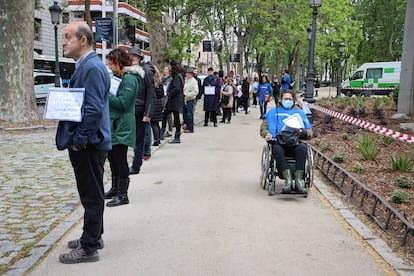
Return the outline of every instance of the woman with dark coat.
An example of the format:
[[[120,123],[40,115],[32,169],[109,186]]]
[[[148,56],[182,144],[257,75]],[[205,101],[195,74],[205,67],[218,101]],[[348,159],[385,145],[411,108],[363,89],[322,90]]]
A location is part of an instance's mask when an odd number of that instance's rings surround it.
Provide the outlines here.
[[[160,129],[159,122],[162,122],[163,118],[163,102],[164,92],[162,78],[160,74],[159,69],[154,65],[155,72],[154,77],[155,91],[156,97],[154,101],[153,114],[150,121],[153,134],[154,140],[153,146],[159,146],[160,144]]]
[[[127,155],[128,147],[135,147],[136,134],[135,111],[135,100],[139,89],[140,81],[144,77],[145,73],[142,67],[138,65],[133,65],[126,52],[120,49],[114,49],[106,56],[109,69],[111,69],[115,76],[121,79],[117,91],[109,96],[109,106],[111,129],[112,149],[108,154],[112,177],[112,188],[104,195],[106,199],[114,198],[107,203],[108,208],[130,203],[127,194],[129,184],[129,169],[127,159]]]
[[[170,113],[174,114],[173,115],[174,121],[174,125],[176,129],[174,140],[168,142],[173,144],[180,143],[180,128],[181,130],[180,116],[179,114],[183,112],[184,100],[184,95],[183,91],[184,83],[184,79],[182,75],[182,69],[181,64],[177,61],[173,60],[170,64],[171,66],[172,80],[167,90],[168,101],[167,101],[163,116],[162,129],[160,130],[164,133],[167,122],[167,118]]]

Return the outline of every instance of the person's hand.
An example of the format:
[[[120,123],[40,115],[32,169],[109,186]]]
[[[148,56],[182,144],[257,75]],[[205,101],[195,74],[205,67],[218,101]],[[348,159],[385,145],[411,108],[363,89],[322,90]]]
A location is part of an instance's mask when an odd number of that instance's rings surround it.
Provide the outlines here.
[[[271,133],[269,133],[265,136],[265,140],[268,141],[272,139],[273,138]]]
[[[150,120],[151,118],[147,116],[144,116],[142,120],[144,122],[150,122]]]
[[[296,134],[299,136],[301,136],[304,132],[302,128],[296,130]]]
[[[74,144],[71,145],[71,150],[74,151],[79,151],[79,148],[78,150]]]

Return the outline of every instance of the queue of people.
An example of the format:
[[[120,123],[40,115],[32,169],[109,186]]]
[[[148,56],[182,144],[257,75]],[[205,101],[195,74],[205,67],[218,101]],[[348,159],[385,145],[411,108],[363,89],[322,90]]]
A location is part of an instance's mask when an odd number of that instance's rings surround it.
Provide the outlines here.
[[[69,156],[74,172],[81,203],[85,210],[83,232],[80,238],[69,242],[68,246],[72,251],[59,255],[59,261],[66,264],[85,262],[94,262],[99,260],[98,249],[103,248],[104,244],[102,239],[105,199],[109,199],[105,206],[114,207],[129,204],[128,192],[130,180],[129,175],[139,174],[143,163],[144,156],[150,157],[150,149],[147,153],[144,147],[159,146],[162,140],[175,129],[174,138],[168,143],[181,144],[181,127],[185,133],[194,133],[194,112],[197,101],[203,98],[204,126],[212,122],[214,127],[218,126],[217,116],[222,108],[222,123],[231,123],[232,115],[239,111],[240,105],[248,115],[250,104],[250,91],[253,90],[253,105],[259,103],[263,121],[262,132],[267,139],[276,136],[272,115],[275,109],[267,112],[267,103],[274,93],[267,76],[262,76],[260,83],[256,77],[252,86],[248,77],[242,80],[239,75],[230,74],[226,77],[219,77],[212,68],[208,68],[208,75],[203,82],[197,77],[198,70],[187,70],[185,73],[179,61],[172,60],[163,70],[163,76],[154,64],[144,61],[144,55],[139,47],[132,47],[127,52],[121,49],[114,49],[106,57],[107,65],[113,74],[112,81],[105,66],[93,49],[93,33],[85,22],[73,22],[66,25],[64,29],[63,49],[65,56],[76,59],[76,68],[70,82],[70,87],[84,89],[83,117],[81,122],[60,121],[56,135],[56,145],[59,150],[68,150]],[[108,158],[111,171],[111,188],[105,193],[103,184],[104,164]],[[281,107],[287,110],[292,107],[293,94],[283,93]],[[127,153],[129,148],[135,148],[131,167],[128,166]],[[299,158],[296,179],[303,173],[303,160]],[[308,136],[311,132],[309,124],[299,135]],[[274,147],[275,156],[282,154],[283,150]],[[287,78],[286,71],[282,83],[282,92]],[[287,180],[285,190],[289,189],[291,183]],[[303,153],[303,148],[297,147],[298,154]],[[296,187],[302,187],[299,181]],[[180,112],[184,118],[182,122]]]

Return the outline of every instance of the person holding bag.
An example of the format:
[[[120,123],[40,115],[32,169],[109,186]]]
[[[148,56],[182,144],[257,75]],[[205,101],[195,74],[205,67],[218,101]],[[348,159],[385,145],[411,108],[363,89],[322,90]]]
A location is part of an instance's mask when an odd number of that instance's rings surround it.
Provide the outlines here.
[[[227,123],[230,124],[231,120],[233,103],[234,101],[234,97],[233,92],[236,91],[236,87],[234,85],[233,79],[229,75],[226,79],[226,85],[221,92],[221,105],[223,112],[223,116],[221,121],[219,122],[223,123]],[[227,118],[227,122],[226,121]]]
[[[303,179],[307,154],[307,144],[299,142],[299,139],[308,139],[312,137],[312,126],[304,112],[299,108],[295,106],[295,93],[290,90],[282,91],[281,100],[277,106],[273,108],[265,115],[260,128],[260,135],[272,144],[272,155],[276,162],[279,171],[281,171],[285,181],[282,191],[282,193],[291,193],[293,184],[292,181],[292,174],[289,168],[286,158],[286,153],[291,152],[296,160],[294,178],[295,176],[295,190],[299,193],[306,193]],[[291,116],[299,116],[303,124],[304,128],[293,128],[285,123],[287,118],[291,118]]]

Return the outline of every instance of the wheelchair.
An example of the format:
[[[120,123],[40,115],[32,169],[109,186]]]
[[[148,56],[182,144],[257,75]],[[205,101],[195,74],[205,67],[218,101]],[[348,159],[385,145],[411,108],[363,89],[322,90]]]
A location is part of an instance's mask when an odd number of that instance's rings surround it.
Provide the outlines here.
[[[313,153],[309,146],[307,148],[307,156],[305,166],[304,176],[305,188],[307,192],[304,194],[293,191],[290,193],[282,193],[282,188],[284,184],[283,177],[282,172],[278,172],[276,162],[272,155],[272,147],[271,143],[267,142],[263,147],[261,159],[261,166],[260,185],[263,189],[268,191],[269,196],[280,194],[289,195],[298,195],[306,197],[308,196],[309,189],[313,184]],[[291,171],[294,176],[296,162],[295,158],[287,152],[286,157],[290,171]],[[277,176],[280,179],[277,182]]]

